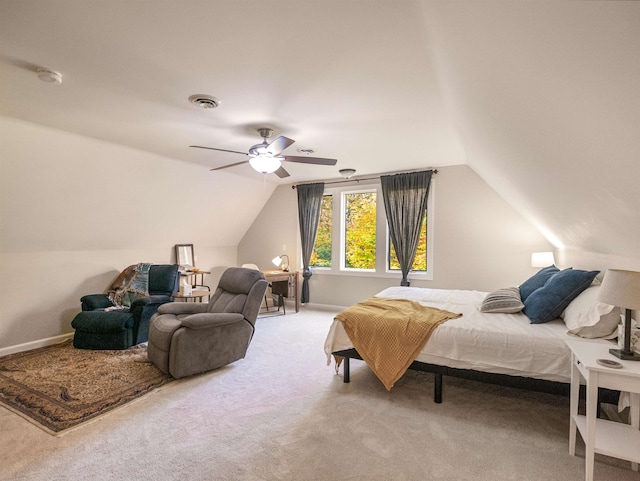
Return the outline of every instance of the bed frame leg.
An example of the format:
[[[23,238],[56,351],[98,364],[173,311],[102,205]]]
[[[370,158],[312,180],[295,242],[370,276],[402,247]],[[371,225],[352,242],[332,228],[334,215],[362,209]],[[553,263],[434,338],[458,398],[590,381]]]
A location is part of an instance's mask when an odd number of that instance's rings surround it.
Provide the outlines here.
[[[343,382],[345,383],[349,383],[350,381],[350,358],[348,357],[344,357],[343,360]]]
[[[437,403],[442,403],[442,384],[443,378],[441,373],[435,373],[434,395],[434,402]]]

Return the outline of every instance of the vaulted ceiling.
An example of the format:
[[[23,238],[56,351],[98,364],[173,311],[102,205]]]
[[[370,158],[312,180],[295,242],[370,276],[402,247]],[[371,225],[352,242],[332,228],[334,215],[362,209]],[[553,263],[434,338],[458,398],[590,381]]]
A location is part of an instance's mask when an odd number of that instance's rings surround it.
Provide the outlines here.
[[[0,5],[0,114],[150,152],[202,167],[202,175],[220,176],[221,182],[238,182],[259,175],[246,164],[211,173],[208,169],[246,160],[239,154],[192,149],[188,145],[204,145],[243,152],[260,141],[255,128],[266,126],[297,141],[286,152],[302,156],[296,149],[313,149],[316,156],[338,158],[337,167],[285,164],[291,176],[283,180],[271,174],[266,181],[279,184],[338,177],[338,168],[355,168],[358,175],[467,163],[557,246],[640,259],[640,2],[594,1],[429,1],[357,0],[277,1],[146,0],[130,1],[68,0],[1,0]],[[217,109],[199,109],[187,101],[191,94],[213,95],[222,101]],[[63,84],[44,84],[34,74],[40,66],[62,73]]]

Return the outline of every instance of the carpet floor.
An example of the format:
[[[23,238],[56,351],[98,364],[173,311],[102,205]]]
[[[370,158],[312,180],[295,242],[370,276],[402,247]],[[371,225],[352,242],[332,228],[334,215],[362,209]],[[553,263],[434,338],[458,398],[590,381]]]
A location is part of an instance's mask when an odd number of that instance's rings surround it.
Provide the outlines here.
[[[246,358],[221,369],[174,382],[135,403],[131,403],[61,437],[51,436],[8,410],[0,409],[0,480],[159,480],[284,481],[359,480],[580,481],[584,479],[584,446],[579,439],[576,457],[568,454],[569,398],[445,377],[443,404],[432,402],[433,375],[409,371],[389,393],[363,362],[352,361],[351,383],[345,385],[323,354],[323,344],[334,313],[305,307],[298,313],[258,319],[256,332]],[[629,463],[597,455],[594,481],[640,481],[640,474],[631,470]]]

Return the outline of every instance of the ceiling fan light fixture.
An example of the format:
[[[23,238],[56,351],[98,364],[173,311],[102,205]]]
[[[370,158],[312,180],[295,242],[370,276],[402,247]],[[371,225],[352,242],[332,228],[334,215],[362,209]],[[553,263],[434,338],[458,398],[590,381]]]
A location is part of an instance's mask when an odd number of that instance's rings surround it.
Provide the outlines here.
[[[281,167],[281,162],[280,158],[273,156],[259,155],[261,156],[252,156],[249,160],[251,167],[255,170],[260,173],[266,174],[273,173]]]
[[[249,155],[257,157],[260,156],[267,155],[268,153],[268,144],[264,143],[260,143],[253,146],[249,149]]]

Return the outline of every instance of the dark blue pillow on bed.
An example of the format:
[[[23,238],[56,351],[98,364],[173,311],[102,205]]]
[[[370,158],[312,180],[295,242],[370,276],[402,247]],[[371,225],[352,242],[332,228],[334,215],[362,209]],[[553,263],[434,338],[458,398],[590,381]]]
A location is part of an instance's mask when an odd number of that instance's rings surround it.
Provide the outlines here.
[[[555,265],[551,265],[542,269],[519,286],[521,299],[523,302],[528,298],[531,293],[540,288],[550,279],[548,278],[561,271]]]
[[[560,316],[569,303],[588,287],[590,286],[599,271],[585,271],[570,268],[559,272],[550,277],[544,285],[530,294],[524,302],[525,306],[523,312],[530,320],[532,324],[538,324],[548,322]]]

